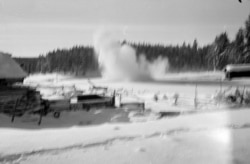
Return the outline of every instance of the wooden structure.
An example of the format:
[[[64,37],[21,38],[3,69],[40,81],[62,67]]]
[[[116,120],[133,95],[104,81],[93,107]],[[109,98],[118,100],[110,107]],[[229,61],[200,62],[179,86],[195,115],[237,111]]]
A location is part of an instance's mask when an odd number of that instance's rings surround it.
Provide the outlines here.
[[[113,107],[115,103],[115,95],[114,95],[111,97],[98,95],[96,94],[89,94],[87,95],[81,95],[76,97],[75,101],[71,101],[71,109],[84,109],[88,111],[89,111],[91,107],[102,106],[111,106]]]
[[[142,112],[146,111],[145,110],[145,103],[143,102],[121,102],[120,105],[120,107],[133,106],[135,106],[141,109]]]
[[[22,116],[25,112],[29,112],[30,111],[35,107],[40,105],[39,97],[39,93],[29,88],[19,87],[0,86],[0,112],[3,113],[7,114],[11,116],[12,116],[12,122],[13,122],[15,117],[18,116]]]
[[[9,54],[0,53],[0,112],[7,114],[12,116],[12,123],[14,120],[15,116],[18,116],[23,115],[24,112],[28,110],[35,104],[33,104],[34,99],[35,91],[30,89],[30,88],[18,86],[13,86],[14,83],[20,82],[22,83],[27,74],[16,62],[17,61],[13,60]]]

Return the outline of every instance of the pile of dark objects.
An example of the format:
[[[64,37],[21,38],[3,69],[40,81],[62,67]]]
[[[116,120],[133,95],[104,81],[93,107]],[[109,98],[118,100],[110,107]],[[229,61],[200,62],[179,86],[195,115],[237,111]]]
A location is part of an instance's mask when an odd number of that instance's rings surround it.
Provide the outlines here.
[[[0,113],[3,113],[7,115],[11,116],[11,121],[13,122],[15,118],[15,117],[24,115],[24,113],[35,114],[41,114],[42,109],[43,109],[46,102],[41,99],[40,93],[33,88],[29,87],[23,85],[21,81],[13,81],[4,79],[0,79]]]
[[[245,105],[250,105],[250,91],[244,87],[232,87],[232,86],[224,90],[217,93],[215,97],[215,100],[218,102],[224,102],[228,104]]]

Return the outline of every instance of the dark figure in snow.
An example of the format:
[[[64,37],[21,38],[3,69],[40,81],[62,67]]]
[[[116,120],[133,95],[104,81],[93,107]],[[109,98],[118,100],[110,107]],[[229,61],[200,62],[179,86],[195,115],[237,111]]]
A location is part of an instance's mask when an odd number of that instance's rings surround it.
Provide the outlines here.
[[[154,99],[157,103],[158,99],[159,99],[157,94],[154,95]]]

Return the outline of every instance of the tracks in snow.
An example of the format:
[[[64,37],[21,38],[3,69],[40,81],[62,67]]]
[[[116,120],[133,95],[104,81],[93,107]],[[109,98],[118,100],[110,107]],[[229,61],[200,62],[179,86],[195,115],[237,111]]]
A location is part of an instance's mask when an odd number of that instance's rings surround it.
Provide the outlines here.
[[[3,156],[2,157],[0,153],[0,163],[6,164],[9,163],[13,163],[17,164],[26,159],[27,157],[35,155],[54,154],[56,154],[75,149],[85,149],[102,146],[112,146],[113,143],[117,141],[129,141],[142,138],[147,139],[162,136],[171,136],[184,133],[198,132],[214,130],[222,129],[226,129],[225,128],[234,130],[241,129],[245,129],[250,128],[250,123],[245,123],[247,124],[238,125],[234,124],[230,124],[223,127],[217,128],[196,128],[198,129],[181,128],[171,129],[165,132],[156,132],[152,134],[143,136],[142,135],[128,136],[120,136],[109,139],[103,141],[87,144],[79,144],[67,146],[66,147],[56,148],[44,149],[27,152],[20,153],[7,155]]]

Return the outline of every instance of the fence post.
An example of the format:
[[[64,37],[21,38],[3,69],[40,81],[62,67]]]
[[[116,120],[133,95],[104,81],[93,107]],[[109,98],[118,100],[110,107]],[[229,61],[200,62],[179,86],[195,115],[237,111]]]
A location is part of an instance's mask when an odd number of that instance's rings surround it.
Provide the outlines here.
[[[244,99],[245,87],[245,85],[244,85],[242,93],[241,98],[240,104],[242,104]]]
[[[43,107],[40,111],[40,115],[38,123],[38,125],[40,125],[42,121],[42,116],[44,109],[43,111]]]
[[[196,82],[195,89],[195,93],[194,104],[196,110],[197,107],[197,84]]]
[[[222,95],[222,79],[220,79],[220,90],[218,94],[220,94],[219,101],[217,105],[218,108],[220,108],[220,106]]]
[[[220,94],[222,91],[222,79],[220,79]]]
[[[14,109],[13,110],[11,122],[14,122],[15,115],[17,106],[19,101],[19,99],[17,99],[15,103]]]

